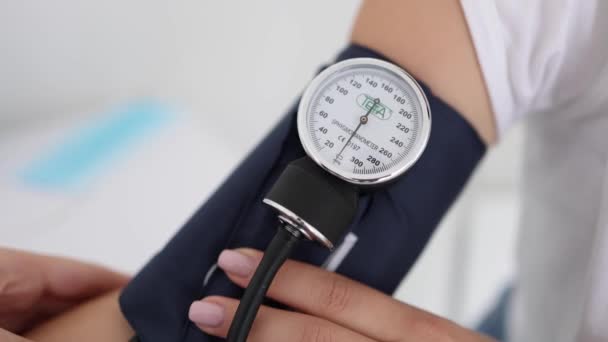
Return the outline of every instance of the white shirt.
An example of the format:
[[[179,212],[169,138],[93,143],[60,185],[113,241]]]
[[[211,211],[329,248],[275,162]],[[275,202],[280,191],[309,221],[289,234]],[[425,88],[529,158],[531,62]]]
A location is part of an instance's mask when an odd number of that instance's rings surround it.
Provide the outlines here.
[[[509,326],[509,342],[591,342],[608,341],[608,0],[461,0],[490,96],[499,132],[503,134],[518,119],[526,117],[526,136],[523,172],[522,213],[518,252],[518,267]]]

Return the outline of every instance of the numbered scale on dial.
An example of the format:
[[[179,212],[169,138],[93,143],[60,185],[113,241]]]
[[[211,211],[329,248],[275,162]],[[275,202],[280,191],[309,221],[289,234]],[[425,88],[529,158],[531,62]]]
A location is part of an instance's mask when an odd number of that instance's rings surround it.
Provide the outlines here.
[[[373,185],[389,181],[401,175],[417,161],[426,146],[430,134],[431,118],[427,100],[422,89],[408,73],[391,63],[371,58],[358,58],[344,61],[331,66],[318,75],[307,88],[300,104],[298,112],[298,129],[300,138],[306,152],[316,163],[331,173],[349,182],[362,185]]]

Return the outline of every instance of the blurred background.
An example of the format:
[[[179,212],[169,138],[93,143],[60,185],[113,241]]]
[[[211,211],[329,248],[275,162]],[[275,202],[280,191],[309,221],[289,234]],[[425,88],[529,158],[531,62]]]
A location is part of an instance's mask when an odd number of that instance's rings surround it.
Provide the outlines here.
[[[101,263],[128,272],[136,272],[172,235],[278,119],[305,86],[320,65],[331,60],[347,42],[350,25],[359,3],[355,1],[166,1],[151,0],[125,1],[109,0],[93,2],[58,0],[49,2],[3,0],[0,5],[0,245],[74,257]],[[511,279],[518,213],[518,183],[521,135],[517,127],[490,153],[468,187],[436,233],[429,247],[395,295],[400,299],[472,327]]]

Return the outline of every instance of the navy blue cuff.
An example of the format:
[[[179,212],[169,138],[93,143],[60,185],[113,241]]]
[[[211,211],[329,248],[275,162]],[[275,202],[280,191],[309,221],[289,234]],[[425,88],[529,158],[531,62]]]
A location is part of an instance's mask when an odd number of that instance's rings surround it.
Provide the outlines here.
[[[193,301],[209,295],[241,296],[242,290],[232,284],[221,271],[213,272],[205,284],[205,277],[223,249],[246,246],[263,249],[273,236],[277,222],[275,214],[262,203],[262,199],[287,164],[304,155],[296,129],[296,104],[171,240],[135,277],[126,287],[120,297],[120,307],[142,342],[167,341],[219,341],[219,339],[207,336],[188,320],[188,308]],[[431,134],[427,149],[414,167],[402,178],[388,187],[363,196],[360,200],[359,211],[350,231],[358,237],[358,241],[336,271],[388,294],[393,292],[417,258],[444,214],[456,198],[485,152],[485,146],[471,126],[452,108],[433,95],[423,84],[433,116]],[[294,254],[295,259],[319,265],[326,261],[329,251],[312,243],[299,245]],[[363,46],[351,45],[339,54],[337,61],[356,57],[387,58]]]

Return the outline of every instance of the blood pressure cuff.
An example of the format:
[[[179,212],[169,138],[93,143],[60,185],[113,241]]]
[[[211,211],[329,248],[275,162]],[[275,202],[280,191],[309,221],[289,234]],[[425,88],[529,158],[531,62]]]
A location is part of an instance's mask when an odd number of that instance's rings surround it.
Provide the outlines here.
[[[220,341],[204,334],[188,318],[189,305],[195,300],[211,295],[240,297],[243,291],[230,282],[224,274],[214,266],[221,251],[226,248],[249,247],[264,249],[274,234],[277,223],[276,214],[261,201],[288,163],[305,155],[299,140],[296,125],[297,103],[245,159],[170,241],[134,278],[126,287],[119,298],[122,311],[142,342],[193,341]],[[434,95],[428,88],[423,85],[432,113],[432,129],[427,148],[419,160],[401,179],[386,187],[361,196],[358,214],[351,227],[351,234],[357,237],[357,241],[337,268],[337,272],[388,294],[392,294],[414,263],[445,213],[457,197],[485,152],[485,146],[472,128],[456,111]],[[321,266],[330,256],[329,251],[313,242],[299,244],[292,258]],[[362,46],[351,45],[339,54],[337,61],[360,57],[369,57],[388,60],[379,54]]]

